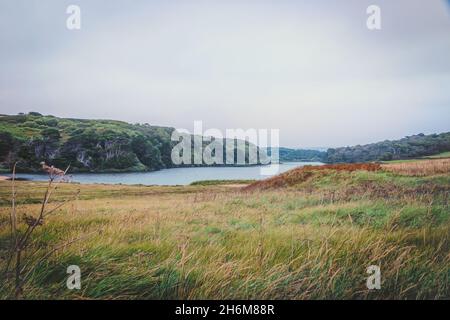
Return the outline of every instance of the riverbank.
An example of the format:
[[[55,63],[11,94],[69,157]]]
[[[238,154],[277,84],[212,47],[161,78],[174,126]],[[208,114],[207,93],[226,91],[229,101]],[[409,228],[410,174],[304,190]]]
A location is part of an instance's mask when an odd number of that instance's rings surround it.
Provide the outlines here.
[[[0,176],[0,181],[8,181],[12,180],[12,177],[10,176]],[[16,181],[27,181],[31,179],[29,179],[24,177],[20,177],[16,176]]]
[[[83,184],[91,184],[95,183],[106,184],[145,185],[188,185],[196,181],[215,180],[260,180],[269,177],[268,175],[263,175],[263,170],[269,166],[225,166],[223,167],[189,167],[165,169],[149,172],[117,173],[73,173],[69,172],[70,181],[77,182]],[[322,163],[300,162],[280,163],[277,171],[273,171],[271,175],[284,172],[300,166],[309,165],[322,165]],[[19,173],[16,177],[28,179],[34,181],[44,181],[48,179],[47,174],[23,174]]]

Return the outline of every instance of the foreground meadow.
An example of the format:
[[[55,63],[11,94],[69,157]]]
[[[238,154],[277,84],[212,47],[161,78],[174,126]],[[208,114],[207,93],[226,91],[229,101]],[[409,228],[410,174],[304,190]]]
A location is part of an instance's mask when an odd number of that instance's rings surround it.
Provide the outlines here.
[[[36,231],[23,259],[33,265],[20,298],[64,299],[348,299],[450,299],[450,217],[448,203],[450,176],[448,163],[438,170],[430,169],[438,160],[428,160],[409,168],[407,163],[372,167],[338,166],[317,170],[310,168],[296,169],[272,180],[247,186],[202,184],[181,187],[82,185],[61,183],[53,194],[48,208],[55,208],[66,200],[70,200],[53,212]],[[5,267],[10,242],[11,181],[0,181],[0,271]],[[32,182],[17,182],[17,216],[38,214],[46,184]],[[381,290],[369,290],[366,285],[367,269],[371,264],[381,267]],[[81,290],[68,290],[66,268],[77,264],[81,270]],[[11,276],[2,273],[0,298],[10,298],[13,287]]]

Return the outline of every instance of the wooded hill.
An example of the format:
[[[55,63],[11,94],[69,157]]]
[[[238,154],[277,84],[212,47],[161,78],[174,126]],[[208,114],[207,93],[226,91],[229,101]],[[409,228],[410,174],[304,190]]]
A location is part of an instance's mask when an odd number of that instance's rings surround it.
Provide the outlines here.
[[[450,132],[426,135],[422,134],[408,136],[399,140],[388,140],[381,142],[364,145],[359,145],[350,147],[332,148],[328,149],[326,155],[326,162],[331,163],[351,163],[373,161],[383,161],[409,159],[432,155],[448,151],[450,151]]]
[[[59,118],[52,116],[44,116],[33,111],[28,114],[10,115],[0,115],[0,170],[9,171],[16,162],[18,172],[27,172],[40,171],[40,162],[42,161],[60,168],[65,168],[70,164],[72,172],[105,172],[146,171],[175,167],[171,158],[172,148],[179,142],[170,140],[174,128],[154,126],[147,124],[130,124],[122,121],[106,120],[92,120]],[[237,151],[242,152],[242,145],[236,144],[234,151],[236,160]],[[248,142],[243,146],[248,149]],[[209,143],[204,142],[203,148]],[[192,150],[192,158],[195,156]]]

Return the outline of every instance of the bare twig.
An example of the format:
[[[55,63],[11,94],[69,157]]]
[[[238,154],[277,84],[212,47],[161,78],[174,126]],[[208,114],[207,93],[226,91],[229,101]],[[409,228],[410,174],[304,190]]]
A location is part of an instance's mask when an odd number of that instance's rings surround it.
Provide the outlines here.
[[[16,205],[16,193],[15,184],[16,166],[16,162],[13,167],[12,180],[12,207],[10,219],[11,219],[11,233],[13,241],[11,242],[15,244],[17,232],[17,226]]]
[[[25,247],[28,240],[31,234],[37,226],[41,224],[44,216],[45,210],[45,208],[49,200],[52,193],[56,188],[58,185],[62,180],[63,179],[59,179],[54,187],[52,189],[52,185],[56,177],[56,176],[50,174],[49,177],[49,183],[47,187],[41,207],[41,209],[38,218],[36,219],[35,220],[34,224],[30,225],[29,226],[24,234],[21,238],[19,242],[19,248],[21,248]],[[62,174],[57,176],[61,176],[62,176],[66,174],[71,166],[68,166],[66,170]],[[51,167],[55,170],[56,168]]]
[[[12,183],[12,210],[10,215],[11,231],[11,247],[5,274],[8,276],[11,262],[15,257],[14,275],[15,273],[14,295],[17,300],[22,294],[23,286],[29,275],[33,273],[38,265],[44,260],[56,251],[67,246],[72,243],[81,239],[81,238],[67,242],[55,248],[46,254],[33,266],[31,266],[32,261],[31,257],[34,257],[40,250],[38,249],[33,253],[25,258],[30,261],[23,265],[22,261],[24,257],[24,251],[29,245],[29,240],[36,227],[43,224],[43,219],[73,199],[66,200],[47,211],[46,208],[52,194],[64,178],[68,171],[70,166],[64,171],[57,168],[51,167],[41,163],[44,169],[49,175],[49,181],[44,195],[39,213],[37,219],[32,216],[26,215],[24,219],[28,226],[23,234],[19,237],[17,226],[16,201],[15,178],[15,173],[16,165],[14,165]],[[30,267],[29,271],[23,276],[28,267]],[[74,198],[78,197],[79,191],[78,191]]]
[[[15,182],[16,166],[16,162],[13,167],[12,176],[12,208],[10,214],[10,226],[11,230],[10,248],[8,256],[8,259],[4,273],[4,277],[8,277],[9,270],[13,257],[17,247],[17,227],[16,204],[16,195]]]

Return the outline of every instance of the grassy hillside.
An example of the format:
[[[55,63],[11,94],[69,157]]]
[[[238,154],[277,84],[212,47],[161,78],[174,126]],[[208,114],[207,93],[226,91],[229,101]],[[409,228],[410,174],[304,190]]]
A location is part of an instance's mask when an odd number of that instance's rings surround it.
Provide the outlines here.
[[[256,182],[248,187],[217,185],[173,187],[116,186],[60,184],[52,197],[50,208],[54,208],[80,188],[79,198],[56,210],[36,231],[28,252],[39,248],[37,256],[29,257],[25,254],[24,260],[37,262],[36,268],[23,289],[23,298],[60,298],[83,299],[87,298],[216,299],[240,298],[245,299],[368,299],[450,299],[450,219],[448,201],[450,186],[450,163],[442,160],[427,160],[420,163],[369,165],[330,166],[324,169],[309,167],[293,170],[274,179],[281,182]],[[45,183],[17,182],[17,215],[36,214],[40,207],[39,202],[46,187]],[[11,182],[0,181],[0,256],[6,256],[10,235],[9,225]],[[74,264],[82,269],[82,290],[66,290],[66,267]],[[371,265],[381,266],[381,290],[370,290],[366,288],[367,268]],[[0,298],[11,294],[11,282],[1,278]],[[73,240],[77,240],[39,261],[46,251]],[[26,226],[22,221],[19,228],[23,231]],[[1,270],[5,263],[4,258],[0,263]]]
[[[133,171],[154,170],[167,167],[171,164],[170,158],[171,144],[170,138],[173,128],[158,127],[147,125],[134,125],[119,121],[107,120],[91,120],[58,118],[51,116],[43,116],[36,113],[31,113],[26,115],[6,116],[0,117],[0,162],[3,168],[10,169],[13,162],[18,161],[18,171],[31,171],[38,170],[41,161],[60,167],[65,167],[70,164],[73,171]]]
[[[65,119],[52,116],[43,116],[38,113],[32,112],[28,114],[8,116],[0,116],[0,171],[10,171],[13,163],[17,162],[17,171],[40,171],[40,161],[65,169],[70,163],[72,172],[112,172],[156,170],[173,167],[171,156],[173,146],[179,142],[170,140],[174,128],[152,126],[148,124],[130,124],[122,121],[104,120]],[[234,145],[235,155],[243,148],[248,148],[248,142],[243,147],[238,144]],[[208,143],[204,142],[204,148]]]
[[[450,158],[450,151],[446,152],[441,153],[428,156],[427,156],[423,158],[435,159]]]

